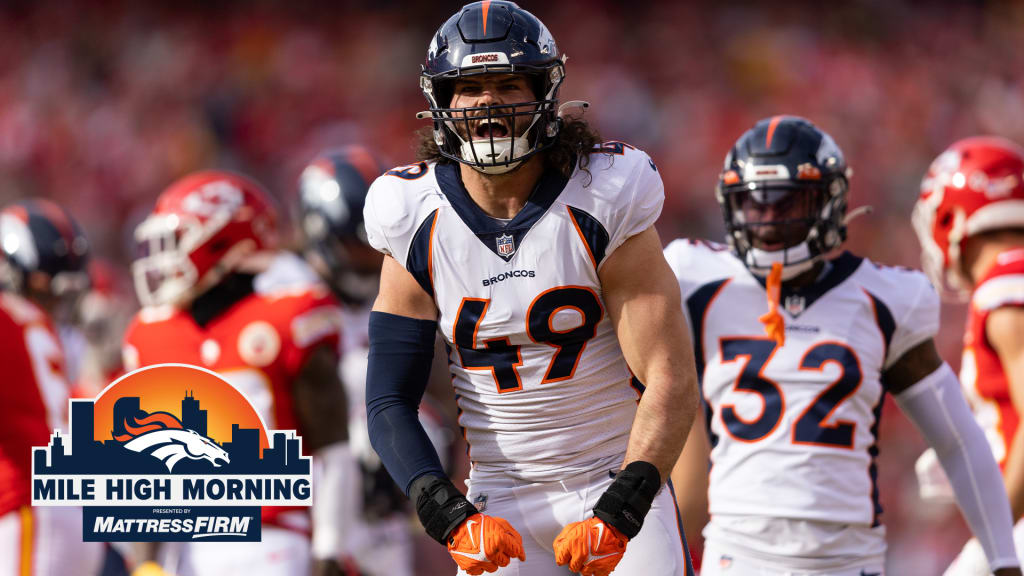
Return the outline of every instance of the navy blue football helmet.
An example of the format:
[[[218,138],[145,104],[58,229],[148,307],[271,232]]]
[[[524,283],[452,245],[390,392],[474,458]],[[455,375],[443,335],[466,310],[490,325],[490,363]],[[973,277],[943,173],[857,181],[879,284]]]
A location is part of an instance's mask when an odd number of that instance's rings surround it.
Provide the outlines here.
[[[64,209],[51,201],[39,199],[26,199],[14,203],[0,211],[0,289],[22,294],[51,311],[61,302],[72,303],[85,293],[90,285],[87,265],[89,257],[89,244],[80,226]]]
[[[383,172],[383,167],[376,157],[363,147],[354,146],[322,152],[304,168],[299,181],[298,213],[304,256],[345,302],[363,304],[374,298],[378,289],[381,263],[383,256],[369,245],[363,218],[363,209],[368,189],[373,180]]]
[[[420,86],[430,106],[429,114],[421,113],[419,118],[432,118],[434,138],[443,157],[469,165],[484,173],[501,173],[511,171],[524,160],[552,145],[560,128],[557,94],[564,77],[564,61],[549,31],[541,21],[512,2],[497,0],[487,0],[466,5],[441,26],[431,41],[420,79]],[[466,108],[450,108],[455,81],[462,76],[496,74],[527,74],[536,97],[534,101]],[[497,138],[491,130],[487,138],[473,141],[471,126],[486,123],[511,126],[514,133],[517,117],[528,117],[530,122],[522,134],[509,133]]]
[[[789,279],[807,270],[845,240],[848,181],[851,174],[841,150],[830,136],[805,119],[792,116],[776,116],[761,120],[739,138],[727,156],[716,187],[716,197],[723,211],[728,242],[738,256],[753,273],[763,276],[769,272],[773,263],[782,263],[784,279]]]

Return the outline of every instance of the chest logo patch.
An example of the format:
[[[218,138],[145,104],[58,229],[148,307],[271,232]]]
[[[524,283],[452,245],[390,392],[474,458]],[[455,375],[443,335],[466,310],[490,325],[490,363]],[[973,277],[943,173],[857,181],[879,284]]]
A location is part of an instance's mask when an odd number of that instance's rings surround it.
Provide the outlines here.
[[[249,324],[240,332],[238,340],[238,352],[241,359],[248,365],[259,368],[267,366],[274,362],[280,352],[281,346],[280,337],[272,325],[264,321],[257,321]]]
[[[790,295],[785,298],[784,305],[786,311],[793,316],[797,316],[805,310],[806,305],[806,301],[803,296],[795,295]]]
[[[496,244],[497,252],[502,256],[511,256],[516,250],[513,237],[508,234],[504,234],[496,238]]]

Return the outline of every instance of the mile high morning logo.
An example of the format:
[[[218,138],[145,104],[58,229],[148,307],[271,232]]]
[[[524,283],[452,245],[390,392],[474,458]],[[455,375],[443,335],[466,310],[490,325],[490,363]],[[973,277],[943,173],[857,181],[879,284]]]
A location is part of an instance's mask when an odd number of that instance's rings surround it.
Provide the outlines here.
[[[164,364],[137,369],[112,383],[93,400],[70,400],[70,435],[53,434],[49,446],[33,448],[32,501],[33,506],[83,506],[83,540],[88,541],[255,541],[261,540],[261,506],[311,506],[311,459],[301,456],[301,439],[292,431],[269,431],[246,397],[217,374],[192,365]]]

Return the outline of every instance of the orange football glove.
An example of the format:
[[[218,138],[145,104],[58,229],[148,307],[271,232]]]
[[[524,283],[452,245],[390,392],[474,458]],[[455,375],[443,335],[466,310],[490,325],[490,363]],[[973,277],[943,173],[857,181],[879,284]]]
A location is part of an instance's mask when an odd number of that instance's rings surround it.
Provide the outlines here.
[[[596,517],[593,517],[581,522],[575,522],[566,526],[556,538],[553,545],[557,565],[568,564],[571,571],[587,576],[606,576],[614,570],[624,554],[628,539],[617,530]]]
[[[173,576],[173,574],[162,569],[160,565],[152,561],[146,561],[136,567],[131,573],[132,576]]]
[[[478,513],[469,517],[450,534],[448,546],[449,552],[459,567],[471,575],[476,576],[486,572],[493,572],[507,565],[513,557],[525,562],[525,554],[521,536],[507,521],[501,518],[483,515]]]

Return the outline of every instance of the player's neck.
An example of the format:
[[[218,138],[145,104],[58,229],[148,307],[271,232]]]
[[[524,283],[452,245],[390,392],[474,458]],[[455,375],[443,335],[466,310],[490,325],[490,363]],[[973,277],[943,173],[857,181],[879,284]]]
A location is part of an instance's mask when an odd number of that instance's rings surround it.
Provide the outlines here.
[[[196,298],[189,307],[188,311],[197,325],[204,327],[236,303],[254,292],[254,275],[236,272],[229,274],[216,285]]]
[[[783,285],[790,289],[801,289],[816,283],[821,277],[826,265],[825,261],[819,259],[811,268],[789,280],[784,280]]]
[[[460,164],[460,171],[463,183],[472,200],[488,215],[495,218],[508,219],[513,218],[523,207],[535,188],[544,170],[543,158],[535,154],[521,166],[507,174],[484,174],[465,164]]]
[[[970,238],[964,243],[963,256],[963,263],[965,271],[975,285],[987,275],[1001,253],[1018,248],[1024,248],[1024,230],[1004,230],[974,238]]]

